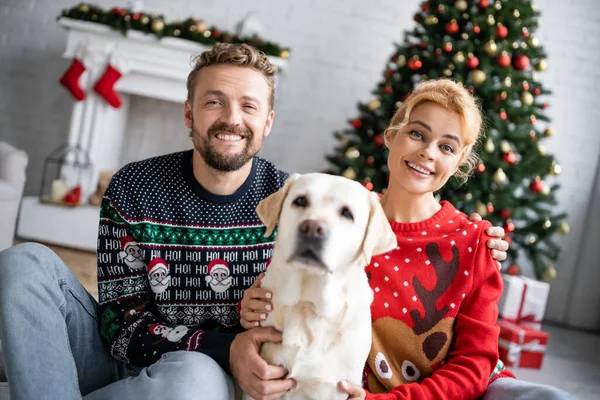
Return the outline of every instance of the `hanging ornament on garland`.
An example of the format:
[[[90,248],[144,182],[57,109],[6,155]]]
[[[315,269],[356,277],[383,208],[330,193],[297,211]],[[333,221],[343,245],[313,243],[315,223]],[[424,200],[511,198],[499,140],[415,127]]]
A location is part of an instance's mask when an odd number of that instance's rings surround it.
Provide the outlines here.
[[[520,271],[519,267],[515,264],[512,264],[507,268],[506,273],[509,275],[515,276],[519,275]]]
[[[530,188],[533,193],[540,193],[543,189],[544,184],[540,177],[538,176],[531,182],[530,187]]]
[[[507,177],[505,173],[502,168],[499,168],[493,175],[492,179],[498,184],[503,184],[507,182]]]
[[[559,224],[558,232],[563,235],[565,235],[569,234],[570,230],[570,227],[568,223],[563,221]]]
[[[356,178],[356,172],[352,167],[348,167],[342,172],[342,176],[343,176],[346,178],[353,180]]]
[[[544,271],[542,276],[543,280],[547,281],[551,281],[555,279],[557,275],[557,273],[555,269],[552,265],[549,265]]]
[[[152,31],[156,33],[162,32],[165,26],[165,22],[160,19],[154,19],[151,26]]]

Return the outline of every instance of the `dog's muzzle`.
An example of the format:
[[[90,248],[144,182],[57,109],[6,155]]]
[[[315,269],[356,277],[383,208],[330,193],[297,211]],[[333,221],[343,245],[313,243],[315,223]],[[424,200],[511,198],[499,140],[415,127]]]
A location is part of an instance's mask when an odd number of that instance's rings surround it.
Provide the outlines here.
[[[305,265],[316,266],[328,270],[322,259],[322,255],[325,243],[329,236],[329,230],[327,225],[323,222],[315,220],[304,220],[299,226],[297,236],[298,234],[296,248],[291,258],[291,261],[299,262]]]

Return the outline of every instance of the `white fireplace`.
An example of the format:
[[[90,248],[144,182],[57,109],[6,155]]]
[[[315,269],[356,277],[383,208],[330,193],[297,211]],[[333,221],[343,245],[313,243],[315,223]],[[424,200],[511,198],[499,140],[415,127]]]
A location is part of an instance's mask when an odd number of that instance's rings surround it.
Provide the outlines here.
[[[135,31],[128,31],[125,36],[105,25],[63,18],[57,22],[68,31],[66,47],[63,56],[71,60],[79,49],[84,48],[86,71],[80,78],[80,85],[87,95],[83,101],[73,103],[68,139],[70,145],[79,145],[88,151],[92,165],[82,183],[84,202],[96,189],[99,173],[105,170],[116,170],[120,169],[120,152],[125,137],[129,106],[132,95],[151,98],[183,104],[186,98],[186,79],[192,66],[191,57],[204,51],[208,47],[187,40],[175,38],[165,38],[158,40],[154,36]],[[71,207],[41,203],[36,195],[23,199],[17,233],[22,238],[87,250],[95,251],[96,247],[99,207],[87,205]],[[129,70],[116,82],[115,89],[120,95],[122,103],[120,109],[115,109],[93,91],[94,84],[103,74],[111,56],[117,53]],[[270,56],[270,60],[282,72],[286,67],[286,60]]]

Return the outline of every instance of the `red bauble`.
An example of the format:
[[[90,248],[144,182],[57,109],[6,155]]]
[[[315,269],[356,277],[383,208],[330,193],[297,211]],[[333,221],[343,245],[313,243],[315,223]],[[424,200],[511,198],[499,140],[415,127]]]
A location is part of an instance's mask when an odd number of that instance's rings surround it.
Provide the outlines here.
[[[511,151],[512,152],[506,153],[503,156],[503,160],[510,164],[514,164],[516,161],[516,157],[515,153]]]
[[[501,39],[503,39],[507,37],[508,33],[508,29],[503,25],[498,25],[496,31],[496,36]]]
[[[510,66],[511,62],[511,58],[508,54],[504,53],[500,55],[497,60],[499,65],[502,67],[506,68],[506,67]]]
[[[131,18],[133,18],[131,19],[135,21],[138,20],[140,18],[140,14],[138,13],[133,13],[135,14],[132,14]]]
[[[527,38],[528,37],[530,36],[529,31],[528,32],[527,28],[524,27],[522,30],[523,36]]]
[[[450,43],[446,43],[444,46],[444,50],[447,52],[451,52],[452,50],[452,44]]]
[[[364,182],[363,185],[366,189],[370,191],[373,190],[373,186],[372,182],[368,181],[369,182]]]
[[[372,167],[374,165],[375,161],[373,156],[369,156],[366,161],[366,164],[370,167]]]
[[[513,58],[513,67],[517,70],[523,70],[527,68],[530,64],[530,61],[528,57],[524,55],[518,55]]]
[[[479,165],[478,163],[477,170],[479,173],[483,173],[486,169],[485,165],[482,163],[480,163]]]
[[[506,219],[510,218],[511,214],[511,210],[509,209],[502,209],[501,211],[500,209],[500,214],[501,218]]]
[[[531,124],[535,124],[537,120],[535,116],[533,115],[531,116],[530,117],[530,122]]]
[[[487,206],[487,212],[491,214],[492,213],[494,212],[494,205],[493,207],[492,203],[488,203]]]
[[[514,276],[519,275],[520,271],[519,267],[515,264],[512,264],[507,268],[506,272],[508,275],[512,275]]]
[[[411,58],[408,62],[408,68],[412,70],[417,70],[421,68],[422,66],[422,62],[418,59]]]
[[[474,27],[473,25],[473,31],[475,34],[479,34],[481,30],[479,26],[475,25]]]
[[[385,140],[383,134],[379,134],[374,137],[374,142],[376,145],[381,147],[382,146],[385,144]]]
[[[504,228],[506,232],[514,232],[515,230],[515,225],[510,220],[509,223],[508,221],[504,227]]]
[[[426,1],[421,4],[421,8],[422,12],[425,12],[429,10],[429,3]]]
[[[358,118],[353,120],[351,122],[352,126],[357,129],[362,127],[363,125],[362,120]]]
[[[543,109],[547,109],[549,106],[549,104],[547,103],[543,103],[542,107]]]
[[[489,1],[487,0],[480,0],[478,4],[478,7],[483,8],[487,8],[489,5]]]
[[[528,82],[524,81],[522,85],[523,90],[527,91],[529,90],[529,86]]]
[[[445,29],[448,34],[453,34],[457,33],[459,29],[459,25],[453,20],[445,25]]]
[[[505,111],[501,111],[499,115],[502,120],[506,120],[507,118],[507,113]]]
[[[533,93],[534,93],[535,96],[539,96],[541,93],[541,89],[539,88],[535,88]]]
[[[212,37],[217,38],[219,38],[221,35],[221,31],[217,29],[214,29],[212,32]]]
[[[391,94],[393,90],[391,86],[388,85],[384,87],[384,92],[388,94]]]
[[[79,204],[81,199],[82,194],[82,190],[81,186],[78,185],[69,191],[65,196],[64,200],[66,203],[73,204]]]
[[[479,60],[477,57],[473,56],[474,57],[469,57],[466,62],[466,66],[470,69],[476,69],[479,64]]]
[[[544,186],[544,185],[543,181],[539,178],[535,178],[537,179],[533,180],[530,186],[530,189],[535,193],[539,193],[543,190]]]

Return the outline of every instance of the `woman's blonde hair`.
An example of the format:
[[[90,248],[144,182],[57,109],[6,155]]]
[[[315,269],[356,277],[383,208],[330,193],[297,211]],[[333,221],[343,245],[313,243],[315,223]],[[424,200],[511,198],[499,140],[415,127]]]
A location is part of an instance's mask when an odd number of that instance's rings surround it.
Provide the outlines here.
[[[194,66],[187,79],[187,100],[192,104],[197,75],[202,69],[212,65],[228,64],[250,68],[261,73],[265,78],[270,89],[269,104],[270,108],[273,109],[275,92],[275,76],[277,72],[277,67],[272,64],[264,53],[249,45],[243,44],[216,43],[212,48],[194,57]]]
[[[386,141],[390,141],[398,131],[408,123],[410,115],[413,109],[423,102],[431,101],[443,107],[447,110],[455,112],[459,115],[462,127],[462,138],[465,143],[463,159],[460,166],[454,175],[461,183],[465,182],[479,162],[479,158],[474,148],[482,134],[483,120],[480,106],[468,90],[461,84],[446,78],[440,78],[422,82],[415,88],[407,99],[401,103],[386,131]]]

